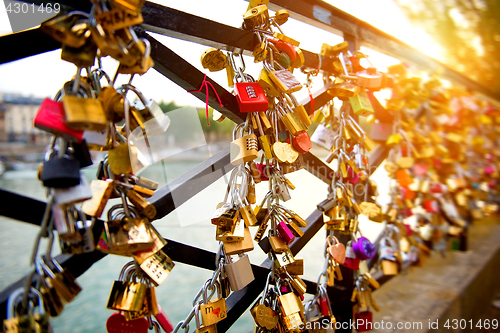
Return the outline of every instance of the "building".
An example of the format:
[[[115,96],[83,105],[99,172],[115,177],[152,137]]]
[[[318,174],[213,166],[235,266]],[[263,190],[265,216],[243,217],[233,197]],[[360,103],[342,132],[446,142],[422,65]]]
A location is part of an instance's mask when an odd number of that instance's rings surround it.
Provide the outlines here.
[[[17,142],[39,145],[45,145],[49,144],[52,135],[33,127],[33,120],[43,99],[42,98],[28,97],[15,94],[2,94],[0,98],[0,141]]]

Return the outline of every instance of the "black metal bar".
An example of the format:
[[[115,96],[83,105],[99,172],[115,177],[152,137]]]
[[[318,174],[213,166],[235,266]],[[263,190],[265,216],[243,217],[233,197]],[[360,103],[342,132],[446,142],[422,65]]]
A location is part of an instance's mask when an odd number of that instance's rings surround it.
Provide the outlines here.
[[[36,225],[40,225],[46,206],[44,202],[15,193],[0,188],[0,202],[5,203],[0,206],[0,216],[5,216],[20,221]],[[22,209],[19,207],[29,207],[29,209]]]
[[[142,13],[144,20],[142,27],[148,31],[179,39],[230,51],[240,50],[247,55],[252,55],[252,51],[259,42],[257,37],[254,33],[237,28],[225,25],[217,22],[153,3],[147,2],[143,5]],[[302,49],[306,67],[317,68],[319,64],[319,55]]]
[[[0,52],[0,64],[2,64],[39,54],[54,50],[60,48],[61,44],[44,33],[39,28],[7,35],[0,37],[0,44],[4,50],[4,52]]]
[[[370,48],[386,54],[415,64],[419,67],[432,71],[442,69],[442,76],[471,89],[489,96],[500,101],[500,93],[492,90],[466,77],[458,72],[394,37],[355,17],[321,0],[296,0],[292,1],[284,0],[271,0],[268,6],[271,10],[287,9],[292,17],[310,25],[332,32],[338,35],[350,35],[355,37],[361,45],[365,45]]]

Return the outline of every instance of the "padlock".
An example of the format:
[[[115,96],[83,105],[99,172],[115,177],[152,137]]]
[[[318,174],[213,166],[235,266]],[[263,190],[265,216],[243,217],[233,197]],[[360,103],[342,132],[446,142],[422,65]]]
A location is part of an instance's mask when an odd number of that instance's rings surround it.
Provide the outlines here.
[[[109,309],[128,311],[141,311],[145,301],[147,285],[136,281],[126,280],[125,276],[128,268],[134,263],[130,262],[123,267],[120,273],[118,280],[114,281],[108,300],[107,307]]]
[[[175,265],[171,258],[160,249],[151,256],[145,259],[140,265],[141,269],[157,284],[155,285],[160,285],[168,276]]]
[[[113,86],[107,86],[100,89],[97,98],[102,104],[103,109],[107,119],[111,122],[115,123],[119,122],[124,119],[124,104],[123,95],[117,92]]]
[[[200,316],[200,308],[198,305],[195,309],[195,313],[194,315],[196,322],[196,328],[195,333],[217,333],[217,325],[215,324],[207,326],[202,326],[200,323],[199,314]],[[179,326],[179,325],[180,324],[176,325]]]
[[[240,213],[241,218],[243,218],[246,227],[255,226],[259,223],[258,222],[253,210],[250,204],[245,204],[246,202],[246,198],[244,203],[238,191],[237,196],[238,202],[239,200],[240,207],[238,210]]]
[[[347,242],[346,251],[346,257],[343,266],[347,267],[353,270],[358,270],[359,268],[360,259],[358,258],[357,258],[352,246],[352,241]]]
[[[208,299],[207,292],[207,284],[205,284],[203,291],[203,300],[200,304],[200,312],[203,326],[209,326],[215,324],[220,321],[226,318],[227,316],[225,301],[221,294],[221,289],[218,282],[216,282],[213,287],[217,289],[217,298],[213,301]]]
[[[34,127],[51,133],[57,136],[60,136],[67,140],[71,140],[77,142],[81,142],[83,134],[83,130],[75,130],[67,126],[64,120],[64,108],[61,102],[56,101],[46,98],[42,102],[34,119]]]
[[[363,260],[369,259],[374,257],[376,253],[377,250],[375,246],[365,237],[360,237],[357,241],[353,243],[353,249],[355,254],[358,259]]]
[[[231,290],[235,291],[239,290],[243,288],[247,285],[254,280],[254,276],[248,255],[244,254],[242,255],[240,254],[235,262],[230,256],[226,256],[226,262],[224,265],[224,270],[229,280]]]
[[[218,241],[229,242],[239,242],[244,240],[245,232],[245,224],[242,220],[238,220],[232,225],[223,227],[218,225],[216,229],[216,235],[215,239]]]
[[[234,88],[234,92],[241,112],[263,112],[268,110],[268,101],[265,94],[264,90],[258,82],[236,82]]]
[[[366,332],[372,330],[373,326],[373,317],[372,312],[368,311],[364,311],[362,312],[358,312],[354,314],[354,321],[356,324],[355,328],[357,332]]]
[[[202,64],[203,68],[208,68],[210,72],[219,71],[227,67],[227,58],[225,54],[221,50],[214,48],[209,48],[203,52],[200,60]]]
[[[374,111],[369,98],[365,90],[360,90],[355,96],[349,97],[349,100],[354,114],[366,117],[374,113]]]
[[[43,300],[46,312],[52,317],[58,316],[62,312],[64,307],[64,303],[54,287],[49,282],[50,277],[46,276],[41,267],[40,258],[38,258],[35,264],[37,276],[38,290],[39,290]]]
[[[269,72],[265,69],[262,69],[259,77],[258,82],[265,92],[268,97],[272,98],[277,97],[280,93],[280,92],[275,84],[271,79],[269,76]]]
[[[105,207],[113,192],[114,187],[114,183],[110,180],[106,181],[102,180],[92,180],[90,186],[92,198],[88,200],[83,203],[81,208],[82,212],[93,217],[100,218]]]
[[[39,291],[32,287],[30,287],[28,295],[27,313],[23,314],[19,314],[16,309],[19,309],[18,304],[23,300],[24,288],[17,289],[12,292],[7,302],[7,317],[4,321],[4,332],[8,333],[27,332],[32,332],[49,333],[53,331],[48,315],[45,310],[43,298]]]
[[[152,238],[149,226],[149,221],[145,218],[139,218],[125,217],[121,219],[113,219],[113,211],[121,206],[112,206],[108,212],[108,221],[104,222],[105,232],[110,253],[121,255],[130,256],[136,252],[148,249],[154,246],[154,239]],[[129,211],[132,207],[128,207]]]
[[[308,133],[307,132],[303,132],[292,138],[292,144],[296,151],[300,153],[307,153],[312,147],[311,139],[310,138]]]
[[[297,114],[289,111],[288,107],[277,106],[276,108],[281,119],[287,128],[292,135],[296,136],[307,131],[307,128]]]
[[[161,307],[160,304],[157,304],[158,309],[158,313],[153,315],[161,327],[166,333],[170,333],[174,330],[174,326]]]
[[[334,97],[336,97],[343,101],[347,101],[352,97],[356,96],[360,91],[360,87],[351,83],[347,82],[343,82],[345,83],[337,83],[335,84],[327,90],[328,94]]]
[[[279,254],[275,254],[276,258],[274,262],[276,267],[278,268],[282,268],[286,266],[295,262],[293,255],[290,250]]]
[[[295,162],[298,158],[299,157],[299,153],[295,150],[291,144],[284,142],[276,142],[272,145],[271,150],[273,154],[273,155],[279,162],[284,163],[291,163]]]
[[[265,305],[265,300],[261,297],[257,301],[250,311],[252,315],[257,326],[271,330],[277,326],[279,319],[279,314],[270,307]]]
[[[254,249],[254,245],[252,239],[251,234],[249,229],[245,227],[244,230],[244,236],[243,240],[234,242],[223,242],[224,250],[227,255],[233,255],[251,251]]]
[[[278,254],[281,253],[283,253],[289,251],[289,247],[288,246],[282,237],[278,236],[270,236],[269,238],[269,242],[273,251]]]
[[[68,155],[64,155],[61,157],[58,156],[45,161],[40,175],[40,179],[45,187],[60,188],[67,188],[78,185],[80,181],[79,161]]]
[[[92,198],[92,194],[91,189],[87,180],[83,173],[80,172],[80,183],[74,186],[66,188],[55,188],[53,192],[54,196],[54,202],[59,205],[68,204],[74,204],[85,201]]]
[[[336,237],[334,236],[328,237],[327,238],[328,247],[327,250],[331,258],[336,262],[342,265],[345,261],[346,255],[346,250],[344,244],[340,243]],[[334,241],[333,245],[332,241]]]
[[[132,169],[131,158],[129,148],[129,143],[122,143],[114,147],[108,151],[108,161],[110,170],[116,175],[127,174],[132,173]]]
[[[276,70],[270,65],[265,63],[265,67],[269,73],[269,77],[271,80],[278,88],[282,92],[288,94],[295,92],[301,89],[302,85],[292,73],[287,69]]]
[[[44,254],[40,263],[41,267],[50,280],[51,285],[52,285],[60,296],[67,302],[71,301],[81,292],[82,288],[76,281],[72,274],[67,270],[62,268],[56,260],[52,258],[48,258]]]
[[[154,66],[154,61],[150,55],[151,51],[151,46],[149,40],[143,38],[139,39],[132,39],[128,45],[128,49],[129,53],[134,60],[132,65],[127,65],[121,62],[117,69],[117,73],[121,74],[125,74],[136,75],[134,74],[142,75],[146,73],[150,68]],[[123,29],[115,31],[115,35],[119,34],[118,33],[127,31],[127,29]],[[125,39],[132,35],[127,33]],[[129,31],[133,33],[133,29]]]
[[[88,16],[78,12],[74,12],[51,18],[41,23],[40,30],[49,35],[57,41],[74,48],[82,47],[90,36],[90,32],[88,29],[87,24]]]
[[[237,138],[237,132],[244,127],[245,123],[241,123],[234,128],[233,135],[233,140],[230,144],[230,156],[231,164],[237,165],[249,162],[253,160],[258,157],[258,140],[256,135],[252,133]]]
[[[126,196],[138,211],[149,219],[154,219],[156,215],[156,210],[155,206],[150,203],[135,191],[131,189],[130,189],[126,191]]]
[[[152,99],[148,99],[135,87],[129,84],[126,84],[117,89],[125,92],[129,90],[135,93],[140,99],[134,102],[132,110],[132,115],[140,126],[146,131],[146,135],[149,137],[163,133],[167,130],[170,125],[170,118],[162,110],[156,101]],[[134,128],[130,128],[131,132]]]
[[[361,86],[362,87],[367,88],[376,89],[382,86],[382,81],[383,77],[382,73],[378,72],[377,71],[375,67],[368,67],[367,69],[356,74],[357,78],[358,76],[357,84]]]
[[[293,292],[289,292],[284,294],[283,294],[278,297],[278,301],[281,312],[283,316],[289,316],[295,313],[299,313],[301,319],[305,309],[299,297]]]
[[[121,8],[110,8],[112,9],[95,14],[95,18],[97,22],[101,25],[103,29],[110,32],[130,27],[141,24],[143,22],[143,18],[140,12],[132,12],[125,10]]]
[[[215,211],[211,219],[211,223],[215,225],[218,225],[224,227],[233,225],[240,218],[239,214],[240,214],[239,210],[235,209],[231,204],[224,204],[219,208]]]
[[[126,330],[130,332],[143,333],[147,333],[148,331],[149,323],[147,318],[140,318],[128,321],[127,321],[123,312],[114,313],[110,316],[106,322],[106,328],[107,332],[122,332]]]
[[[295,236],[284,221],[280,221],[277,226],[277,229],[282,238],[287,245],[289,245],[295,240]]]
[[[61,48],[61,59],[72,63],[79,68],[94,67],[95,59],[97,55],[98,46],[96,45],[95,41],[88,37],[85,41],[84,45],[78,48],[73,48],[67,45],[63,44]]]
[[[62,102],[64,108],[66,124],[72,129],[81,130],[86,130],[101,131],[105,129],[107,125],[107,119],[101,103],[98,99],[81,97],[69,95],[63,95]]]
[[[127,321],[130,321],[158,314],[159,312],[156,294],[155,288],[148,283],[146,290],[143,307],[140,311],[123,311]]]
[[[269,20],[269,16],[268,9],[266,5],[259,5],[248,10],[243,14],[244,26],[244,30],[252,30],[256,28],[260,27],[266,24]]]

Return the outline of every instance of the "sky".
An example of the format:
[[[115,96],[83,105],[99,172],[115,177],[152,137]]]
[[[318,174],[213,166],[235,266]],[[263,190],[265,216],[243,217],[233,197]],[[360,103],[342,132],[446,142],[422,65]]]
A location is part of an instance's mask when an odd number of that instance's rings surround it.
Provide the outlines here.
[[[0,65],[0,93],[18,93],[26,96],[45,97],[53,97],[66,81],[70,80],[76,72],[76,66],[60,59],[60,49],[6,64]],[[329,0],[331,4],[389,33],[432,56],[440,57],[440,48],[429,35],[411,26],[393,0]],[[229,25],[240,28],[242,21],[242,15],[246,10],[248,3],[242,0],[217,0],[213,1],[199,0],[163,0],[154,2]],[[191,105],[201,107],[205,104],[151,68],[146,74],[134,78],[133,83],[146,97],[167,102],[174,101],[179,105]],[[322,43],[333,45],[342,41],[341,37],[291,19],[281,27],[285,34],[301,42],[300,47],[313,52],[319,52]],[[220,84],[227,87],[227,83],[225,71],[214,73],[202,68],[199,57],[207,47],[201,45],[154,34],[152,35]],[[386,66],[400,61],[366,49],[361,50],[370,55],[371,63],[383,71]],[[0,4],[0,35],[7,34],[12,32],[4,6]],[[257,78],[263,64],[253,64],[252,58],[246,57],[247,72]],[[104,70],[112,77],[118,63],[107,56],[104,60]],[[307,97],[306,88],[294,94],[299,101]],[[125,83],[129,79],[129,75],[121,75],[117,83]],[[318,77],[314,83],[313,90],[322,86]],[[301,82],[305,82],[305,77],[296,71],[296,75]]]

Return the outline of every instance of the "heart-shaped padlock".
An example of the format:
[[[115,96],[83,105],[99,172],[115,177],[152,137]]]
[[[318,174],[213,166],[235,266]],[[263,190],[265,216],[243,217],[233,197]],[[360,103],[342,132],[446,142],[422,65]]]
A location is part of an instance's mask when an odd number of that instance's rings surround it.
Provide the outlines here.
[[[311,139],[310,138],[308,133],[307,132],[303,132],[292,138],[292,144],[295,149],[296,150],[300,153],[307,153],[312,147]]]
[[[328,247],[327,250],[331,257],[334,261],[342,265],[345,261],[346,255],[346,250],[344,244],[340,243],[336,237],[334,236],[328,237],[327,238]],[[331,239],[336,242],[332,244],[332,243]]]
[[[106,328],[108,333],[147,333],[149,326],[148,320],[146,318],[142,318],[126,321],[124,315],[121,313],[113,313],[108,319],[106,323]]]
[[[358,259],[363,260],[369,259],[374,257],[376,252],[376,247],[365,237],[360,237],[357,242],[353,242],[353,249]]]

